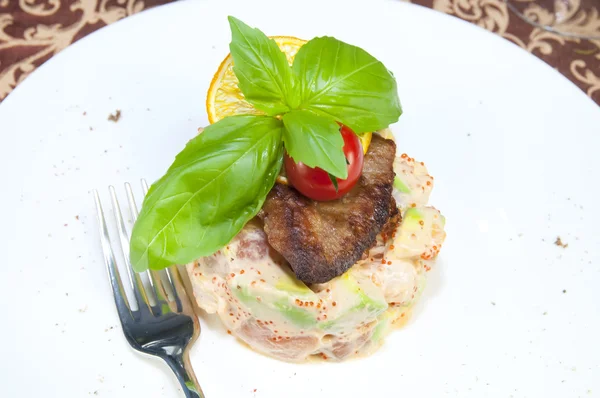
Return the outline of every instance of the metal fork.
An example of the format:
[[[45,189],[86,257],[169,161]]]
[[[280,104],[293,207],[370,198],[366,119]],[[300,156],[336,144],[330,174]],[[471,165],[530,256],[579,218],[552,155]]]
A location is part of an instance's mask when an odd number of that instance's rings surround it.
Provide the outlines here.
[[[200,331],[199,322],[193,311],[192,305],[187,295],[177,266],[173,266],[165,271],[146,271],[144,277],[149,285],[149,290],[145,289],[140,274],[134,272],[129,259],[129,237],[114,187],[110,185],[109,190],[117,226],[121,250],[127,269],[129,283],[135,297],[135,303],[130,303],[125,293],[114,255],[104,214],[97,190],[93,190],[100,230],[101,244],[117,310],[125,337],[131,346],[137,351],[163,359],[175,374],[187,398],[204,398],[189,360],[189,347],[198,338]],[[138,217],[138,210],[130,183],[124,183],[133,222]],[[142,189],[145,197],[148,190],[146,182],[142,180]]]

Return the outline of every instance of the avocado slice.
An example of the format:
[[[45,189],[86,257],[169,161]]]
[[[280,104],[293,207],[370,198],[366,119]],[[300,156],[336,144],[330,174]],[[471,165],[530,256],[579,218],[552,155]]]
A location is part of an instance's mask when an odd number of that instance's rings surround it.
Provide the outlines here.
[[[409,194],[411,191],[405,183],[400,179],[398,175],[397,174],[394,178],[393,185],[397,190],[403,193]]]
[[[387,309],[388,305],[383,297],[372,297],[365,293],[356,280],[351,274],[351,272],[347,272],[341,276],[334,282],[339,284],[335,289],[344,289],[348,295],[348,299],[354,299],[350,307],[334,319],[320,322],[317,326],[324,330],[328,330],[349,320],[358,312],[365,311],[371,314],[375,318]]]
[[[319,300],[318,299],[317,295],[304,283],[296,278],[294,274],[288,269],[282,267],[284,273],[278,280],[275,286],[276,289],[290,293],[295,295],[299,295],[306,299],[313,301]]]
[[[233,292],[238,299],[250,308],[256,314],[274,311],[280,314],[293,323],[301,327],[308,327],[313,326],[317,323],[315,315],[309,311],[295,307],[289,302],[290,298],[283,297],[275,301],[273,295],[261,295],[262,299],[263,299],[261,303],[256,300],[256,295],[261,293],[253,294],[252,295],[247,287],[243,287],[239,289],[232,289]],[[266,315],[257,315],[262,318]]]

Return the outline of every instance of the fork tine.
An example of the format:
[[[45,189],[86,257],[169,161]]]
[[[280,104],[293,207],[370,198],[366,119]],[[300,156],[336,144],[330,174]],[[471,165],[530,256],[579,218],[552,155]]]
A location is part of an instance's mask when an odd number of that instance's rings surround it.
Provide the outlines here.
[[[177,307],[177,312],[182,312],[182,305],[181,300],[179,296],[179,291],[178,287],[182,285],[179,279],[175,278],[179,278],[178,272],[177,265],[174,265],[166,270],[166,274],[172,290],[173,294],[173,298],[176,303]],[[185,290],[184,293],[185,295]]]
[[[174,296],[177,306],[177,312],[183,312],[183,307],[181,295],[185,297],[182,299],[187,299],[187,294],[177,265],[171,267],[167,270],[167,274],[171,283],[173,287]]]
[[[163,292],[160,292],[160,290],[156,290],[157,295],[162,294],[166,295],[169,301],[177,303],[177,311],[180,312],[181,310],[181,303],[177,293],[170,268],[172,267],[166,269],[162,275],[158,273],[163,288]],[[145,179],[141,179],[141,183],[144,196],[148,196],[147,195],[149,188],[147,183]],[[166,278],[166,283],[164,282]]]
[[[141,183],[142,189],[144,196],[144,200],[147,195],[149,190],[149,187],[145,179],[141,179]]]
[[[138,305],[138,309],[142,310],[142,305],[144,302],[149,309],[150,309],[148,298],[142,283],[138,275],[133,271],[130,260],[129,244],[129,240],[127,231],[116,194],[115,188],[111,185],[109,187],[116,223],[117,221],[119,239],[122,253],[125,261],[130,284],[131,287],[134,292]]]
[[[132,221],[135,223],[139,214],[138,208],[135,199],[132,188],[129,182],[124,183],[132,219]],[[155,303],[150,303],[151,305],[155,305],[158,303],[158,299],[156,289],[156,280],[154,274],[149,271],[145,271],[144,274],[147,276],[149,285],[150,285],[150,290],[152,297],[148,297]]]
[[[101,244],[112,290],[116,306],[120,317],[127,312],[131,313],[129,302],[125,294],[120,275],[116,266],[116,261],[111,247],[110,240],[103,210],[101,204],[98,192],[97,190],[93,190],[100,232]]]

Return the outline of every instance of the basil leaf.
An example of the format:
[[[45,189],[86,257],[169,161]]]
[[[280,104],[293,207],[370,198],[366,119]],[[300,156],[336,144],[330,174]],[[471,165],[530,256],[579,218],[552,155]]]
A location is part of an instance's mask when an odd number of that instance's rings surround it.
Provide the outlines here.
[[[337,178],[331,174],[329,172],[328,174],[330,180],[335,189],[335,191],[337,194],[339,189],[338,185]]]
[[[394,76],[383,64],[361,48],[347,44],[331,37],[314,38],[301,47],[294,60],[292,68],[296,80],[295,91],[300,98],[300,108],[307,109],[330,116],[348,126],[358,134],[384,128],[397,121],[402,112]]]
[[[283,123],[275,118],[264,116],[241,115],[228,117],[206,128],[203,133],[191,140],[162,178],[152,186],[144,201],[142,209],[133,229],[130,247],[130,255],[134,270],[139,272],[148,269],[161,269],[174,264],[184,264],[203,256],[210,255],[228,243],[260,209],[281,168],[283,155],[282,137]]]
[[[319,115],[307,110],[295,110],[283,115],[283,122],[285,126],[283,137],[286,150],[295,162],[301,162],[310,167],[318,167],[341,179],[347,179],[348,171],[343,150],[344,143],[339,126],[333,119]]]
[[[285,98],[292,94],[291,90],[292,86],[291,69],[285,55],[279,48],[275,41],[269,38],[261,31],[250,27],[232,16],[228,17],[232,34],[232,40],[230,44],[230,51],[234,63],[233,70],[239,81],[239,86],[247,101],[270,116],[289,111],[289,107]]]

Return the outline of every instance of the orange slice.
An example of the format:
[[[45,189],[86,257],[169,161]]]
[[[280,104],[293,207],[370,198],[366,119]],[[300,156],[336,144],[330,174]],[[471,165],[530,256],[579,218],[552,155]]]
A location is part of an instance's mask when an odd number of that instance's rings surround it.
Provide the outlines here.
[[[228,116],[243,114],[263,114],[263,112],[253,107],[250,103],[245,100],[243,95],[238,86],[238,80],[233,71],[233,59],[229,53],[221,63],[211,82],[207,95],[206,102],[206,106],[209,122],[212,124]],[[288,61],[291,65],[295,56],[302,45],[306,44],[305,40],[289,36],[274,36],[272,37],[286,56]],[[360,138],[365,154],[371,141],[371,133],[364,133]]]

